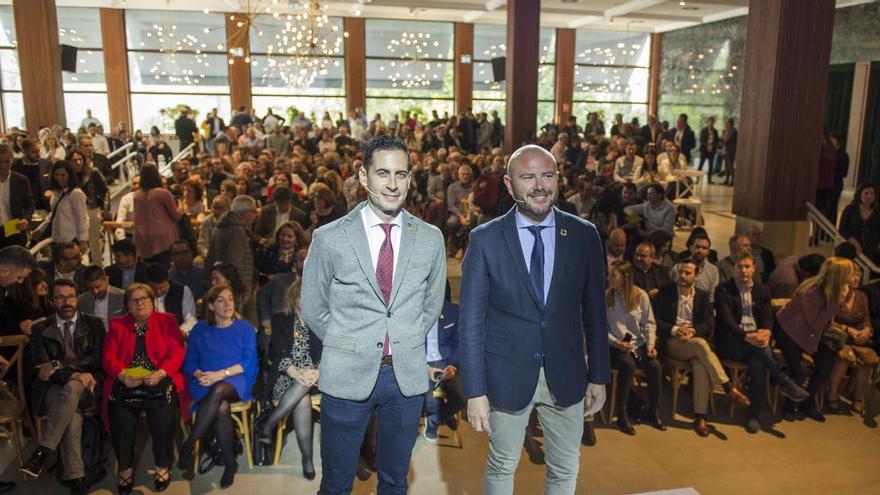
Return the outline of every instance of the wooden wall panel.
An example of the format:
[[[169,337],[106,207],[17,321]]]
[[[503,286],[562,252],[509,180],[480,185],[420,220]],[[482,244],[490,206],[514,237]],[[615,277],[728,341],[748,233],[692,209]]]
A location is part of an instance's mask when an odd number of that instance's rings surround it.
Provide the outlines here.
[[[119,123],[125,122],[131,130],[132,120],[128,61],[126,51],[126,43],[124,17],[124,10],[118,9],[100,8],[100,15],[103,45],[103,51],[109,115],[109,128],[105,131],[112,132]]]
[[[555,122],[560,125],[572,114],[575,63],[576,29],[556,29],[556,87]]]
[[[536,128],[537,110],[539,51],[539,38],[540,0],[509,0],[507,4],[507,43],[506,82],[507,86],[504,145],[506,153],[519,148],[529,135],[534,136]]]
[[[228,51],[227,56],[233,60],[233,64],[227,64],[230,89],[231,106],[233,115],[241,107],[252,108],[252,100],[251,65],[244,60],[250,57],[249,36],[247,25],[237,25],[243,20],[238,13],[227,13],[226,21],[227,50],[242,48],[242,56],[234,56]]]
[[[659,90],[661,73],[662,33],[653,33],[651,39],[651,49],[649,66],[648,115],[657,115],[659,103]]]
[[[749,6],[747,41],[745,59],[741,117],[740,121],[733,207],[735,214],[762,221],[805,221],[805,202],[815,200],[821,132],[824,113],[835,4],[834,0],[751,0]]]
[[[358,108],[366,110],[366,74],[365,19],[346,17],[344,21],[344,29],[348,34],[344,41],[344,58],[346,101],[346,109],[350,112]]]
[[[13,10],[17,39],[20,71],[23,95],[26,127],[30,134],[35,136],[40,127],[49,127],[55,124],[66,124],[63,95],[59,38],[55,0],[13,0]]]
[[[456,22],[454,29],[454,42],[455,46],[454,53],[454,87],[455,109],[456,113],[461,113],[472,107],[473,91],[473,58],[474,36],[474,25],[469,23],[464,23]],[[467,64],[462,62],[462,56],[468,56],[470,60]]]

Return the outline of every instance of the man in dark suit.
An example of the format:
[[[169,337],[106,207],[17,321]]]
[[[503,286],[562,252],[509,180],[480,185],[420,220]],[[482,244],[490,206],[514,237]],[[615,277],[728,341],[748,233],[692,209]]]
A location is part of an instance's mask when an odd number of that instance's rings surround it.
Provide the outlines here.
[[[85,285],[84,274],[84,268],[82,265],[82,259],[79,247],[72,242],[62,242],[53,244],[52,249],[52,260],[41,262],[40,266],[46,274],[47,280],[50,283],[55,280],[64,279],[72,281],[76,286],[78,292],[85,292],[87,289]]]
[[[713,169],[713,164],[715,156],[719,146],[719,134],[717,130],[714,126],[715,122],[715,118],[711,116],[707,118],[707,126],[701,129],[699,138],[700,142],[699,148],[700,154],[700,158],[698,166],[698,170],[702,171],[704,163],[708,160],[707,178],[707,182],[711,184],[711,180]]]
[[[663,133],[658,121],[656,115],[652,114],[648,116],[646,125],[642,126],[640,129],[641,145],[646,145],[653,142],[656,148],[659,144]]]
[[[101,172],[105,179],[110,179],[116,176],[116,172],[110,168],[111,165],[108,160],[106,155],[94,152],[94,147],[92,139],[88,134],[81,134],[77,136],[78,150],[83,153],[86,163],[90,163],[97,170]]]
[[[296,222],[302,225],[309,218],[304,211],[292,205],[292,193],[290,189],[286,187],[278,187],[273,190],[270,204],[261,209],[260,214],[255,224],[254,233],[260,245],[264,247],[272,243],[278,227],[287,222]]]
[[[691,163],[691,151],[696,145],[696,141],[694,133],[688,124],[688,118],[687,114],[681,113],[676,122],[676,126],[672,131],[672,139],[679,148],[689,164]]]
[[[759,416],[765,403],[766,371],[778,385],[783,396],[802,402],[809,394],[784,372],[775,358],[770,344],[773,321],[769,289],[762,284],[754,283],[755,261],[750,252],[740,252],[736,259],[736,276],[719,285],[715,295],[716,318],[715,349],[723,359],[746,363],[749,367],[749,418],[745,429],[750,433],[756,433],[760,428]]]
[[[455,415],[464,408],[466,403],[462,395],[459,371],[458,334],[459,306],[451,302],[451,290],[447,279],[444,306],[439,319],[428,333],[426,343],[426,354],[428,370],[429,389],[425,394],[426,423],[423,435],[426,440],[432,442],[437,440],[437,429],[439,425],[445,424],[455,431],[458,425]],[[446,400],[435,398],[433,392],[438,387],[442,388]]]
[[[770,274],[776,269],[776,261],[774,252],[763,244],[763,240],[761,227],[754,223],[746,229],[744,233],[749,239],[751,243],[751,252],[755,257],[756,271],[760,274],[762,282],[767,284]]]
[[[0,228],[0,247],[15,245],[25,246],[27,239],[28,222],[35,208],[35,204],[31,192],[31,186],[26,176],[12,170],[14,153],[11,147],[5,144],[0,144],[0,223],[4,224],[13,220],[18,220],[15,226],[16,232],[6,237],[4,229]]]
[[[579,466],[578,455],[583,426],[583,415],[598,412],[605,400],[605,384],[610,381],[609,350],[604,292],[605,266],[599,232],[591,223],[553,208],[558,195],[557,165],[551,153],[531,144],[518,149],[509,160],[505,184],[517,206],[503,216],[473,229],[462,267],[462,304],[459,326],[463,390],[468,400],[468,419],[477,432],[489,432],[489,457],[484,478],[484,493],[513,493],[513,475],[518,463],[531,410],[536,406],[544,431],[548,470],[544,492],[574,493]],[[585,358],[585,336],[589,355],[589,367]]]
[[[52,305],[55,309],[55,315],[36,321],[32,328],[31,355],[38,372],[37,379],[33,385],[33,402],[36,414],[47,414],[47,420],[39,445],[19,471],[27,478],[38,478],[48,458],[59,446],[64,468],[63,478],[73,482],[72,494],[86,494],[89,488],[85,478],[85,468],[82,457],[81,439],[83,414],[96,409],[103,376],[102,353],[105,330],[100,318],[77,312],[77,289],[69,280],[59,280],[52,283],[50,291]]]
[[[128,239],[121,239],[111,246],[115,262],[105,269],[111,285],[125,290],[131,283],[138,282],[142,283],[145,282],[144,271],[144,265],[141,261],[137,259],[136,248],[133,242]]]
[[[35,208],[48,210],[48,205],[43,196],[44,189],[43,184],[43,177],[48,174],[50,167],[49,161],[40,158],[40,146],[37,141],[30,139],[26,139],[22,141],[21,147],[23,154],[21,158],[15,160],[12,165],[12,170],[24,176],[28,179],[30,186],[30,193],[35,203]]]
[[[710,395],[714,387],[721,386],[734,404],[745,406],[749,405],[749,399],[733,386],[719,360],[710,346],[714,324],[711,304],[708,293],[695,287],[699,263],[689,258],[680,261],[677,265],[677,282],[662,287],[652,301],[652,305],[657,326],[658,343],[662,353],[674,360],[691,363],[694,386],[694,405],[695,417],[694,428],[701,437],[709,436],[710,430],[706,417]]]

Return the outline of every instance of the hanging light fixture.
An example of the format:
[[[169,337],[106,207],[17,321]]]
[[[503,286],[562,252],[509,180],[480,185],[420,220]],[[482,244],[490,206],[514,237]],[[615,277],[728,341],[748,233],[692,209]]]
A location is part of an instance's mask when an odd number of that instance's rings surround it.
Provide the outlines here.
[[[178,26],[174,20],[173,13],[170,9],[170,0],[166,0],[165,20],[161,24],[157,23],[152,25],[152,31],[146,32],[145,36],[156,43],[162,56],[155,60],[147,72],[157,81],[164,78],[171,83],[180,83],[192,85],[201,83],[205,77],[205,69],[210,67],[207,56],[204,52],[208,47],[206,43],[200,40],[193,34],[182,34],[178,32]],[[177,56],[182,53],[195,55],[193,63],[185,63]],[[145,59],[142,54],[141,60]]]
[[[441,63],[432,64],[431,59],[431,52],[435,54],[434,58],[443,60],[444,56],[440,51],[440,42],[436,39],[432,39],[431,34],[420,32],[416,9],[411,7],[410,15],[416,18],[414,29],[410,31],[403,31],[399,37],[390,41],[386,47],[390,57],[397,57],[397,59],[382,64],[378,70],[388,73],[388,78],[393,88],[419,89],[428,87],[440,77],[439,71],[442,67]]]

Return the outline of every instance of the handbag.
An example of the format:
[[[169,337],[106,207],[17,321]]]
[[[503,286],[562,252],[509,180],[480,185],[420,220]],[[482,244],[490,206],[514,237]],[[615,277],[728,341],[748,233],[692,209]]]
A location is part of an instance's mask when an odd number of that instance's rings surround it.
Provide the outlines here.
[[[832,325],[831,324],[823,333],[821,338],[832,351],[837,352],[841,351],[847,343],[848,334],[845,329]]]
[[[54,223],[55,219],[55,213],[57,209],[61,202],[67,194],[69,190],[65,189],[60,196],[54,207],[50,211],[47,218],[49,219],[48,223],[44,229],[40,233],[37,239],[32,244],[36,244],[42,241],[51,237],[52,231],[52,227]]]
[[[168,403],[170,396],[170,389],[173,385],[169,376],[165,376],[155,385],[141,385],[137,387],[130,388],[126,386],[120,381],[115,381],[113,385],[112,395],[118,401],[130,407],[138,409],[147,409]]]

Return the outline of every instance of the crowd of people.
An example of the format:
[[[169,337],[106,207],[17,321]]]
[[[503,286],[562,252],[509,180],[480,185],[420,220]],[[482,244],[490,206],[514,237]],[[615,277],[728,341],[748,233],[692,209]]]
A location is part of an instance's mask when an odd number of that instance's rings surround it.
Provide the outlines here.
[[[713,118],[696,134],[682,113],[672,126],[651,114],[643,127],[616,114],[608,134],[598,113],[543,127],[524,154],[553,167],[539,174],[511,176],[511,156],[501,152],[503,128],[497,115],[465,113],[420,122],[411,114],[369,120],[360,109],[337,119],[299,115],[290,122],[270,110],[263,119],[242,107],[227,123],[213,110],[199,127],[185,108],[174,125],[181,150],[194,143],[191,155],[174,162],[171,147],[154,127],[147,136],[120,123],[109,136],[90,114],[76,132],[57,126],[29,134],[13,128],[0,143],[0,273],[2,334],[30,336],[24,369],[29,390],[27,427],[38,441],[20,471],[27,478],[38,478],[55,455],[62,460],[58,478],[75,493],[87,493],[105,474],[82,445],[109,437],[117,462],[118,493],[131,492],[137,472],[134,438],[145,423],[152,441],[155,489],[162,492],[170,484],[175,441],[185,478],[194,475],[196,444],[222,469],[221,488],[234,484],[239,446],[231,409],[234,404],[254,403],[254,453],[259,465],[272,463],[276,429],[291,417],[306,479],[314,479],[312,395],[324,392],[322,411],[353,410],[338,398],[371,396],[338,371],[377,373],[377,391],[391,367],[424,371],[395,379],[407,399],[394,406],[426,413],[422,437],[436,442],[439,427],[458,429],[457,413],[488,392],[473,375],[485,356],[513,355],[523,348],[490,330],[475,350],[473,300],[486,296],[474,273],[492,273],[497,260],[519,252],[468,250],[474,235],[537,203],[562,211],[578,222],[558,232],[578,239],[583,225],[595,226],[596,248],[569,261],[573,274],[596,258],[601,276],[602,335],[587,343],[592,369],[605,359],[616,372],[612,417],[620,430],[634,436],[639,420],[665,430],[661,406],[664,369],[686,369],[693,382],[694,430],[701,436],[709,435],[708,410],[714,390],[722,390],[736,406],[748,408],[747,431],[757,433],[765,423],[767,376],[785,398],[784,417],[824,419],[815,398],[827,388],[826,410],[863,412],[866,382],[879,361],[873,329],[880,316],[880,289],[864,285],[852,260],[860,251],[875,259],[880,249],[876,187],[863,185],[840,217],[840,232],[849,240],[828,260],[814,254],[777,259],[755,226],[729,239],[730,255],[719,260],[706,229],[694,227],[682,254],[672,250],[676,228],[696,220],[673,205],[681,170],[694,167],[733,183],[737,136],[732,118],[718,131]],[[376,269],[370,290],[393,305],[400,280],[381,267],[411,254],[389,230],[368,233],[363,253],[342,248],[351,215],[388,225],[393,221],[362,205],[398,201],[409,216],[394,232],[425,234],[423,250],[436,226],[442,258],[464,258],[461,318],[470,336],[459,341],[459,307],[452,302],[450,282],[431,278],[422,312],[437,311],[420,341],[378,341],[376,369],[345,367],[346,353],[375,342],[329,331],[327,318],[357,318],[369,305],[339,311],[356,275]],[[344,420],[326,413],[321,426],[337,436],[321,440],[323,455],[362,456],[373,470],[384,469],[375,444],[397,431],[367,414],[356,451],[342,437]],[[106,155],[130,142],[144,164],[126,185]],[[553,262],[539,228],[522,243],[524,267]],[[544,275],[529,274],[538,300],[553,300],[550,280],[562,275],[548,268]],[[405,169],[377,164],[374,152],[403,152]],[[349,468],[326,462],[322,471],[344,489]],[[595,445],[592,408],[587,406],[581,443]],[[505,398],[490,382],[488,404],[521,405],[520,397]],[[745,363],[749,382],[732,383],[729,363]],[[24,248],[51,239],[40,263]],[[647,397],[639,399],[634,379],[641,372],[647,385]],[[610,385],[611,375],[596,374],[589,385]],[[116,201],[110,195],[112,185],[132,188]],[[409,270],[431,265],[425,250]],[[192,425],[182,439],[177,417]],[[497,477],[513,476],[509,461]],[[518,192],[514,184],[541,183]],[[398,324],[389,308],[385,325]]]

